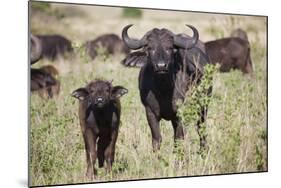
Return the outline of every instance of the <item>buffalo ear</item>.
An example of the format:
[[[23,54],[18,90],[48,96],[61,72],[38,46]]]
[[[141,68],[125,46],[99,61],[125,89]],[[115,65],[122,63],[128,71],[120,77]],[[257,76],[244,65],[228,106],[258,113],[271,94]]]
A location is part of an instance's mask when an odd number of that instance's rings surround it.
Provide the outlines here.
[[[122,64],[127,67],[141,67],[145,65],[147,61],[147,56],[146,52],[142,51],[137,51],[133,52],[127,55],[127,57],[121,61],[121,65]]]
[[[84,100],[89,94],[89,93],[86,88],[80,88],[76,89],[76,90],[72,92],[71,96],[77,98],[79,100]]]
[[[128,93],[128,90],[125,88],[121,86],[116,86],[115,87],[114,86],[112,90],[112,94],[111,94],[113,99],[115,99],[119,98],[125,94]]]

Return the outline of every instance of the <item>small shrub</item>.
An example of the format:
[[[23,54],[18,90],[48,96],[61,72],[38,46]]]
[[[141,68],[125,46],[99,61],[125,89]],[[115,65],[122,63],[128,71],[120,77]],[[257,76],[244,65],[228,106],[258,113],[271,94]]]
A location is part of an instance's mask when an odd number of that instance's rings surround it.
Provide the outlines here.
[[[142,10],[135,8],[125,8],[124,7],[122,16],[128,18],[141,18],[142,16]]]
[[[40,2],[31,2],[31,9],[37,11],[45,12],[49,12],[51,8],[51,4],[50,3]]]
[[[202,108],[206,108],[210,102],[212,96],[208,94],[210,89],[211,89],[212,85],[213,76],[216,71],[219,67],[211,64],[209,64],[204,67],[204,74],[199,84],[197,85],[193,84],[190,89],[187,93],[186,100],[182,104],[178,103],[179,107],[179,108],[178,112],[180,117],[182,118],[183,122],[185,125],[190,124],[195,124],[199,118],[200,117],[200,113]]]

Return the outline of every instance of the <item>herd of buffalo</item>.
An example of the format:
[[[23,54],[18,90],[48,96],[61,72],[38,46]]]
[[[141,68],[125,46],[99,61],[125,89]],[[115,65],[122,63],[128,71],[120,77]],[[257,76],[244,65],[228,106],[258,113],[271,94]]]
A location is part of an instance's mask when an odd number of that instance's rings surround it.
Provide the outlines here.
[[[122,40],[117,34],[106,34],[84,43],[84,48],[93,61],[98,54],[98,48],[102,47],[110,54],[124,53],[127,56],[120,62],[127,67],[139,67],[139,90],[141,101],[145,109],[147,121],[151,131],[153,152],[159,150],[162,138],[160,132],[159,122],[162,118],[171,122],[174,132],[174,141],[184,139],[184,134],[182,122],[177,112],[177,101],[185,99],[186,93],[191,87],[192,84],[199,84],[204,74],[203,70],[205,65],[210,63],[215,64],[220,64],[220,72],[228,72],[232,69],[238,69],[245,73],[252,73],[253,69],[250,52],[250,46],[246,32],[241,29],[234,30],[229,37],[207,42],[199,41],[199,34],[197,29],[190,25],[186,25],[193,33],[192,37],[183,33],[176,34],[165,28],[161,29],[155,28],[147,32],[139,39],[129,37],[128,31],[133,25],[131,24],[124,27],[122,31]],[[85,86],[74,90],[71,95],[75,98],[79,100],[79,119],[85,145],[87,164],[87,177],[92,178],[96,175],[95,166],[95,162],[97,158],[99,167],[103,167],[106,163],[106,171],[110,171],[114,162],[115,146],[118,135],[118,128],[120,123],[121,107],[119,98],[126,94],[129,91],[121,85],[113,86],[112,82],[101,79],[97,79],[90,82]],[[33,64],[43,58],[47,58],[52,61],[60,57],[64,57],[66,53],[75,53],[70,40],[60,35],[35,35],[31,34],[30,40],[30,63]],[[40,68],[31,68],[31,80],[30,84],[32,92],[36,92],[43,97],[51,98],[59,94],[60,86],[60,82],[57,80],[58,72],[51,64]],[[203,107],[198,112],[200,118],[197,120],[197,130],[200,140],[200,149],[207,150],[208,146],[205,135],[200,130],[204,125],[207,114],[207,108]],[[205,95],[211,95],[212,87],[210,87]]]

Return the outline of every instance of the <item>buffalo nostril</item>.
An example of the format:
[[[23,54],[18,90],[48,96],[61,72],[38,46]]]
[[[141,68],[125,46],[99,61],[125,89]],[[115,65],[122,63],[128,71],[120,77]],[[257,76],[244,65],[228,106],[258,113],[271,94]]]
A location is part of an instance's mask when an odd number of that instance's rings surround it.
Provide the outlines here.
[[[158,62],[157,67],[162,68],[166,68],[167,66],[167,64],[163,63],[159,63]]]
[[[103,102],[103,98],[102,97],[98,97],[96,100],[96,102]]]

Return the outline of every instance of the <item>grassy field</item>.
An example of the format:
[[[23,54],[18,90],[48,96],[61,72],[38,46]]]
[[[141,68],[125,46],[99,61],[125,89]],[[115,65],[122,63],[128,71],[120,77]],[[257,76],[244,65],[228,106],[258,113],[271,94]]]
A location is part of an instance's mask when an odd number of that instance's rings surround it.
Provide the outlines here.
[[[50,100],[43,99],[35,94],[31,95],[30,114],[30,171],[31,185],[63,184],[87,182],[91,181],[85,177],[86,167],[86,158],[78,116],[78,101],[71,97],[70,92],[96,78],[113,79],[113,85],[124,85],[130,92],[121,99],[122,109],[120,130],[116,148],[116,160],[111,174],[105,174],[105,169],[98,169],[98,176],[94,181],[106,181],[200,175],[263,171],[267,171],[267,93],[266,18],[260,18],[236,16],[212,15],[170,12],[165,14],[149,10],[143,11],[142,19],[122,18],[121,9],[100,8],[79,6],[54,5],[50,8],[42,8],[40,12],[32,12],[31,21],[31,31],[36,34],[61,33],[73,41],[76,46],[88,39],[92,39],[101,34],[112,32],[120,34],[123,26],[132,22],[136,26],[129,31],[131,36],[140,37],[147,31],[154,27],[167,27],[176,33],[188,31],[184,24],[192,24],[198,28],[201,40],[205,41],[229,35],[232,29],[239,27],[245,29],[248,33],[252,49],[252,58],[254,66],[254,75],[243,75],[238,70],[222,74],[217,72],[214,76],[213,96],[209,108],[209,112],[206,124],[207,138],[210,150],[204,159],[198,154],[199,146],[199,139],[195,127],[191,125],[185,125],[185,135],[183,155],[182,159],[178,161],[178,154],[173,152],[173,130],[170,122],[161,121],[161,131],[163,139],[161,149],[158,153],[152,153],[151,134],[145,115],[144,109],[140,101],[137,81],[139,69],[123,67],[120,63],[124,55],[111,56],[107,58],[100,56],[93,62],[88,62],[86,58],[79,53],[74,57],[51,62],[44,59],[33,66],[38,67],[48,64],[53,64],[60,72],[61,91],[59,96]]]

